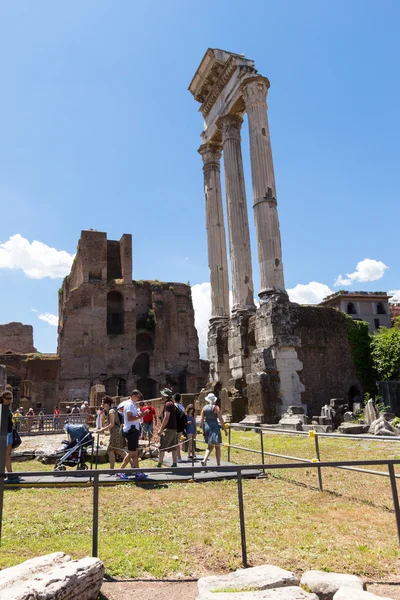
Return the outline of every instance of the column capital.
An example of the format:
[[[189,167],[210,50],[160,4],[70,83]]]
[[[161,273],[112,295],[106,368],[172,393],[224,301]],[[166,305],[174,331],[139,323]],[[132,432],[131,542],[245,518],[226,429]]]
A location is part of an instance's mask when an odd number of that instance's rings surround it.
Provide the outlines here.
[[[199,147],[198,152],[202,157],[203,161],[204,167],[211,165],[215,165],[219,168],[222,151],[222,145],[218,143],[214,142],[210,142],[203,144]]]
[[[242,91],[244,100],[245,102],[246,110],[255,106],[261,106],[267,108],[266,99],[270,85],[268,78],[261,76],[251,77],[242,82],[240,87]]]
[[[240,135],[243,118],[236,114],[228,114],[220,117],[217,121],[217,125],[220,130],[222,135],[222,139],[223,143],[230,139],[241,140],[241,135]]]

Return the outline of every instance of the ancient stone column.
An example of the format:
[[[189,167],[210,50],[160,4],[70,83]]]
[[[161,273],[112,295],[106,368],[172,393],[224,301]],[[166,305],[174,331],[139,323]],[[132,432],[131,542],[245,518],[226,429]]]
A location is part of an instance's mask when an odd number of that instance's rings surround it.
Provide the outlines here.
[[[210,272],[211,296],[211,319],[229,318],[229,288],[227,258],[226,242],[220,178],[220,161],[222,148],[219,144],[209,143],[201,145],[198,151],[202,155],[203,162],[204,183],[206,210],[206,219],[208,250],[208,261]]]
[[[255,310],[254,301],[254,290],[252,278],[251,252],[246,195],[242,160],[240,131],[243,119],[234,114],[221,117],[217,122],[222,134],[227,205],[228,229],[232,278],[233,312],[248,310]]]
[[[250,144],[254,217],[256,226],[261,289],[259,294],[261,298],[277,292],[284,292],[284,281],[280,232],[277,208],[276,192],[273,163],[267,113],[267,104],[266,99],[270,83],[267,78],[260,76],[255,76],[244,81],[241,86],[248,117]]]

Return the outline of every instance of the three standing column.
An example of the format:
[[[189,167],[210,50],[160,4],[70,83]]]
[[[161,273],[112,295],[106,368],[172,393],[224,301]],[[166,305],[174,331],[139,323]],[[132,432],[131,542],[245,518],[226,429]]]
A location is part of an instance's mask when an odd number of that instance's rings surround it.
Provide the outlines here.
[[[260,297],[267,296],[272,293],[279,292],[284,292],[284,281],[280,232],[277,208],[276,192],[272,153],[267,114],[267,104],[266,99],[270,83],[267,78],[260,76],[255,76],[244,81],[241,86],[248,117],[250,144],[254,217],[256,227],[261,288]]]
[[[222,135],[224,163],[228,226],[232,280],[233,304],[233,312],[255,310],[254,299],[254,289],[252,275],[251,253],[249,227],[241,147],[241,139],[240,132],[243,119],[235,114],[229,114],[219,118],[217,123]]]
[[[220,178],[220,161],[222,149],[220,144],[213,143],[208,143],[201,145],[198,151],[201,155],[203,160],[204,185],[206,208],[206,219],[208,250],[208,261],[210,272],[211,296],[211,319],[229,319],[229,287],[226,242]]]

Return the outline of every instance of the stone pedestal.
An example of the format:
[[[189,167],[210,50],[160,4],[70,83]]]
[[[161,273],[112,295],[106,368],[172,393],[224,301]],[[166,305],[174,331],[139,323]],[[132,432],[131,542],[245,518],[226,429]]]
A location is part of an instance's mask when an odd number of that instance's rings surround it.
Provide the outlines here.
[[[220,383],[221,385],[226,385],[231,376],[229,366],[228,343],[229,319],[211,319],[208,332],[208,360],[210,364],[210,383],[215,384]]]

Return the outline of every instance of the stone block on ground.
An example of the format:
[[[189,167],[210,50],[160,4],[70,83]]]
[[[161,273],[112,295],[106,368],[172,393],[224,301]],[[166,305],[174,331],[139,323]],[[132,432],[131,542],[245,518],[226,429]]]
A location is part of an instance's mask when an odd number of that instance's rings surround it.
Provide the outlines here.
[[[378,596],[374,594],[367,591],[357,590],[351,587],[343,586],[337,591],[333,597],[333,600],[394,600],[387,597]]]
[[[369,427],[369,425],[357,424],[346,423],[341,425],[338,427],[340,433],[352,435],[360,434],[364,434],[368,433]]]
[[[358,590],[364,590],[365,586],[363,581],[360,577],[350,574],[332,573],[316,570],[310,570],[303,574],[300,584],[307,587],[311,592],[316,593],[320,600],[332,600],[334,595],[339,589],[340,587],[345,586]]]
[[[215,600],[215,593],[218,592],[218,598],[224,590],[234,590],[238,592],[247,588],[251,588],[257,590],[264,590],[272,588],[279,588],[287,586],[297,586],[299,582],[298,579],[294,573],[272,565],[264,565],[245,569],[240,569],[230,574],[218,576],[211,576],[200,578],[198,582],[198,586],[199,594],[198,598],[202,600],[211,599]],[[220,599],[222,600],[222,594]]]
[[[369,430],[369,433],[379,436],[395,436],[399,434],[394,427],[381,415],[378,419],[371,423]]]
[[[0,571],[0,596],[2,600],[77,600],[97,600],[104,576],[104,565],[99,559],[87,557],[79,560],[73,560],[68,556],[62,553],[55,553],[26,561],[19,565]]]
[[[240,592],[232,591],[206,595],[199,595],[196,600],[277,600],[318,600],[318,596],[315,594],[306,592],[302,588],[295,586],[286,586],[288,587],[273,588],[256,591],[248,591]],[[233,591],[236,588],[232,588]]]

